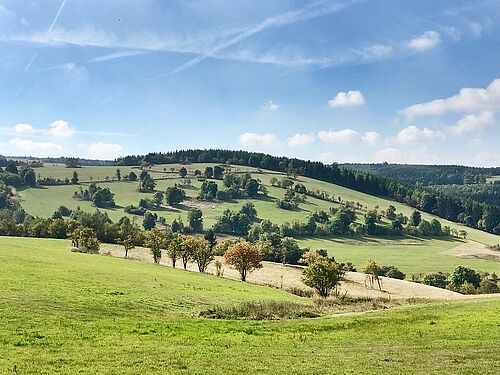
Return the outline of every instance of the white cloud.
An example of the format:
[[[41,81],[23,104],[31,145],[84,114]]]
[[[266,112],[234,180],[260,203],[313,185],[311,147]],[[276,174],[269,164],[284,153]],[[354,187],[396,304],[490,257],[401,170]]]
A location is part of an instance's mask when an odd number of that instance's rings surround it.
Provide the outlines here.
[[[15,125],[14,129],[16,133],[26,134],[29,133],[35,133],[36,131],[33,126],[32,126],[28,124],[24,124],[20,123]]]
[[[379,142],[381,138],[380,134],[374,131],[368,131],[370,132],[365,132],[363,136],[362,137],[362,141],[370,145],[375,145]]]
[[[374,131],[366,132],[362,134],[354,130],[348,128],[337,131],[328,130],[328,131],[323,130],[318,133],[318,138],[325,143],[338,144],[345,144],[349,145],[362,142],[372,145],[376,144],[380,139],[380,134]]]
[[[98,143],[82,144],[78,146],[84,148],[89,158],[96,159],[114,159],[118,157],[123,155],[123,146],[119,144],[113,144],[109,143],[97,142]]]
[[[240,135],[240,143],[247,146],[275,146],[279,145],[278,139],[275,134],[266,133],[262,134],[251,133],[247,132]]]
[[[392,53],[393,49],[391,46],[384,45],[380,44],[375,44],[371,46],[364,49],[363,48],[363,52],[366,58],[381,58],[386,56]]]
[[[490,111],[487,111],[476,114],[471,114],[466,116],[462,118],[454,125],[448,128],[451,133],[457,135],[461,135],[469,132],[476,131],[495,122],[494,114]]]
[[[281,105],[272,101],[273,100],[270,100],[265,103],[264,108],[269,111],[275,111],[282,107],[281,106]]]
[[[75,131],[74,129],[69,126],[68,122],[67,122],[63,120],[57,120],[50,124],[50,127],[49,134],[58,137],[69,137],[73,135]]]
[[[292,136],[293,137],[288,138],[287,142],[290,147],[298,147],[305,146],[314,142],[316,138],[314,134],[300,134],[298,133]]]
[[[481,88],[462,88],[458,94],[444,99],[439,99],[410,106],[405,108],[402,112],[408,117],[423,116],[437,116],[452,112],[465,112],[494,111],[500,111],[500,78],[492,81],[485,89]]]
[[[18,154],[15,156],[44,156],[53,155],[62,151],[63,147],[57,144],[49,142],[39,142],[28,139],[13,138],[8,142],[11,149],[10,151],[11,155],[13,153]]]
[[[427,50],[433,48],[441,42],[441,38],[438,32],[432,31],[426,31],[421,35],[413,39],[409,43],[409,47],[416,51],[422,51]]]
[[[411,125],[398,132],[396,137],[396,141],[401,144],[405,144],[423,141],[432,141],[440,139],[444,139],[444,134],[438,131],[434,131],[427,128],[420,129],[415,126]]]
[[[327,102],[331,108],[343,107],[360,106],[365,105],[365,100],[361,92],[357,90],[351,90],[347,92],[341,92],[337,93],[335,97]]]

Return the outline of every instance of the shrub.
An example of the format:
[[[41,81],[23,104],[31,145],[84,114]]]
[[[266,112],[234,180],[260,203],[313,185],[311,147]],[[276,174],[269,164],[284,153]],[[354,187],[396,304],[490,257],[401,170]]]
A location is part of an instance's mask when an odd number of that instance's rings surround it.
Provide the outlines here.
[[[394,266],[389,265],[387,266],[381,266],[379,270],[379,276],[383,276],[387,277],[392,278],[403,280],[405,279],[406,275],[399,270],[399,269]]]
[[[428,285],[445,289],[448,285],[448,276],[442,273],[443,272],[440,272],[436,273],[431,273],[427,274],[422,278],[422,282],[427,285]]]

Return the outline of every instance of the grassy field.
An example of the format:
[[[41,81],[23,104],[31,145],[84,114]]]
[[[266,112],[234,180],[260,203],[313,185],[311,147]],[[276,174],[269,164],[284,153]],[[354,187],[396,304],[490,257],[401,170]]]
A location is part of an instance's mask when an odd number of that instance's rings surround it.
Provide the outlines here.
[[[289,211],[275,208],[275,199],[282,199],[284,190],[271,186],[270,181],[273,177],[284,177],[283,174],[267,171],[260,173],[254,168],[246,167],[230,167],[233,172],[240,172],[251,171],[254,177],[259,179],[265,184],[269,191],[269,196],[264,199],[255,199],[241,200],[237,202],[209,203],[199,204],[204,212],[205,227],[210,227],[225,209],[237,210],[244,202],[249,201],[255,204],[260,218],[269,219],[276,223],[299,221],[304,220],[313,212],[320,210],[326,210],[339,205],[309,197],[305,203],[301,205],[299,211]],[[94,210],[90,203],[73,199],[72,196],[77,187],[71,186],[40,187],[19,191],[19,200],[29,214],[47,217],[51,215],[61,204],[73,209],[79,206],[85,210]],[[300,177],[297,181],[305,184],[308,189],[314,190],[319,189],[327,192],[334,197],[341,197],[343,201],[350,201],[359,202],[369,209],[379,208],[384,211],[391,204],[395,206],[397,211],[409,216],[414,209],[399,203],[362,193],[336,185],[304,177]],[[101,182],[100,185],[109,187],[116,195],[117,208],[105,210],[114,221],[124,215],[123,207],[132,204],[137,205],[140,198],[153,195],[137,192],[137,183],[125,182]],[[167,187],[180,182],[176,172],[181,165],[155,165],[150,171],[153,177],[158,179],[157,190],[164,191]],[[92,176],[94,181],[104,181],[106,176],[113,178],[116,167],[84,167],[77,170],[81,179],[86,180]],[[500,243],[500,237],[492,234],[466,227],[468,238],[486,244],[495,244]],[[71,176],[73,170],[60,166],[50,166],[37,169],[37,173],[43,177],[49,176],[62,178]],[[185,206],[178,209],[156,211],[158,215],[166,218],[169,223],[179,216],[186,220],[189,206]],[[201,183],[193,178],[193,189],[187,190],[188,197],[193,198],[197,196]],[[191,175],[198,168],[203,171],[208,164],[197,163],[186,166]],[[453,228],[464,228],[460,225],[438,218],[443,225],[447,225]],[[436,216],[424,213],[422,217],[429,220]],[[131,167],[121,167],[122,173],[129,173]],[[358,211],[358,220],[362,221],[363,211]],[[198,205],[193,199],[192,204]],[[138,169],[134,170],[139,173]]]
[[[500,300],[494,299],[428,304],[369,313],[331,317],[277,321],[213,320],[198,317],[199,312],[209,306],[234,304],[246,300],[274,300],[304,302],[305,300],[277,290],[144,263],[94,255],[70,253],[66,241],[10,238],[0,238],[0,373],[41,373],[132,374],[143,373],[198,374],[264,373],[275,374],[373,373],[388,374],[415,374],[498,373],[500,369],[498,336]]]
[[[332,239],[313,238],[299,241],[302,247],[309,247],[313,249],[327,249],[330,256],[334,256],[337,261],[344,262],[350,261],[361,271],[368,259],[374,259],[377,263],[385,265],[394,265],[407,275],[407,279],[412,275],[430,272],[452,272],[459,265],[470,267],[477,270],[500,273],[500,263],[489,260],[462,258],[444,253],[464,242],[457,239],[453,240],[408,238],[381,239],[375,238],[358,238],[350,239],[346,238]]]

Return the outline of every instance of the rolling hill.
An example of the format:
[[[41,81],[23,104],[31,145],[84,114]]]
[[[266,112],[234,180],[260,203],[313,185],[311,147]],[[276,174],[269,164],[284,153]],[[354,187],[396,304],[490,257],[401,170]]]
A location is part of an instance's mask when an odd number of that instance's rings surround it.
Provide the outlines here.
[[[497,327],[500,323],[498,313],[500,299],[445,302],[410,306],[369,313],[352,313],[318,318],[263,321],[199,318],[200,311],[215,305],[230,306],[246,301],[280,301],[284,303],[306,304],[307,300],[278,290],[145,263],[103,256],[71,253],[66,241],[2,237],[0,242],[0,370],[5,373],[113,373],[134,374],[139,372],[198,373],[228,374],[234,371],[252,373],[294,374],[335,372],[350,373],[364,372],[393,374],[462,373],[494,373],[499,371]]]

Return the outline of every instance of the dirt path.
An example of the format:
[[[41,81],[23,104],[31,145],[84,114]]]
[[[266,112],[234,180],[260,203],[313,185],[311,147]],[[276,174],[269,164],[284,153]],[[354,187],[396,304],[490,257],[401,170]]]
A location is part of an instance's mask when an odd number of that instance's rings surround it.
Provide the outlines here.
[[[468,297],[448,290],[447,290],[407,281],[381,277],[381,284],[382,290],[373,289],[365,284],[365,274],[357,272],[347,272],[346,279],[341,285],[341,294],[347,292],[347,295],[358,297],[371,297],[410,298],[437,299],[461,299]],[[293,288],[297,288],[305,290],[310,289],[301,282],[302,267],[286,266],[278,263],[263,262],[264,267],[251,273],[247,278],[248,282],[280,288],[287,290]],[[135,248],[130,253],[128,258],[152,263],[152,258],[148,249],[140,248]],[[123,257],[124,255],[122,246],[102,244],[101,254],[108,254],[115,257]],[[239,280],[239,273],[235,270],[223,265],[223,277]],[[170,259],[164,256],[160,264],[171,267]],[[213,262],[208,268],[207,273],[212,274],[217,273]],[[188,270],[198,272],[196,264],[188,263]],[[177,268],[182,268],[182,262],[177,261]],[[221,257],[216,258],[222,261]]]
[[[449,250],[446,251],[442,254],[450,255],[463,258],[471,258],[482,259],[496,262],[500,262],[500,252],[491,250],[485,245],[481,243],[469,240],[469,241]]]

